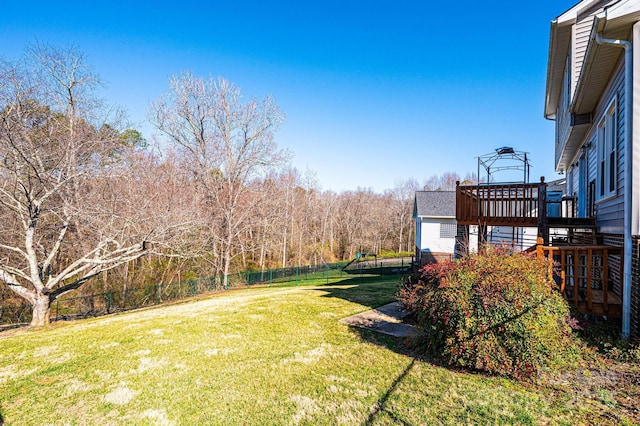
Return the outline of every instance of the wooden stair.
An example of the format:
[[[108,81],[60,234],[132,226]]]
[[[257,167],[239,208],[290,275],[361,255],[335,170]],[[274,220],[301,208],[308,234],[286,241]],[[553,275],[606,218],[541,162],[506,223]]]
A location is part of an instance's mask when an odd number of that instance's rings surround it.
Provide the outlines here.
[[[605,293],[603,290],[592,289],[591,304],[584,289],[578,291],[579,295],[576,299],[574,295],[575,290],[573,286],[570,286],[565,289],[565,298],[582,313],[599,316],[606,316],[616,318],[622,318],[622,300],[615,292],[610,290]]]
[[[602,239],[597,232],[597,227],[593,218],[557,218],[553,217],[548,219],[548,224],[549,240],[553,246],[566,245],[579,245],[583,246],[592,245],[602,245]]]
[[[622,258],[622,248],[618,247],[598,245],[570,246],[544,246],[540,237],[536,249],[537,256],[547,258],[549,263],[549,275],[558,285],[561,292],[569,302],[581,312],[592,315],[616,317],[621,317],[622,311],[622,301],[618,292],[621,285],[616,286],[615,277],[621,277],[623,269]],[[615,269],[612,262],[615,258],[620,258]],[[617,273],[613,270],[618,269]]]

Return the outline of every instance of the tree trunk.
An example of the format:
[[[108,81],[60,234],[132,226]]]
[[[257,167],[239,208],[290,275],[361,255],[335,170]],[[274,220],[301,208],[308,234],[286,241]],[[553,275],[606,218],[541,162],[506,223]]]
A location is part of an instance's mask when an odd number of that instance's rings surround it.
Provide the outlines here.
[[[32,320],[30,325],[34,327],[44,326],[50,324],[51,303],[49,295],[43,294],[38,292],[35,296],[35,299],[32,306]]]
[[[232,231],[228,230],[228,235],[224,244],[225,245],[223,258],[224,263],[223,268],[223,286],[226,290],[229,286],[229,275],[231,262],[232,252],[232,246],[233,242],[230,232]]]
[[[282,248],[282,258],[281,267],[284,268],[286,267],[286,262],[287,242],[287,227],[285,226],[283,237]]]

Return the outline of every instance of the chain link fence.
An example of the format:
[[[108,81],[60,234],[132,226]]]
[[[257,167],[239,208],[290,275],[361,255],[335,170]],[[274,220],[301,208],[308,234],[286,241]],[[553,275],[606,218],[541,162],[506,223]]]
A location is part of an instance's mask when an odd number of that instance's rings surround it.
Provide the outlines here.
[[[327,280],[341,278],[347,275],[342,269],[347,262],[272,269],[261,271],[247,271],[229,275],[227,287],[224,283],[223,277],[219,276],[150,286],[126,288],[120,290],[88,295],[71,297],[65,297],[55,300],[51,307],[51,321],[92,317],[139,308],[192,297],[197,295],[256,285],[298,285],[299,282],[313,280]],[[0,306],[0,326],[29,323],[31,319],[31,305],[11,306]]]

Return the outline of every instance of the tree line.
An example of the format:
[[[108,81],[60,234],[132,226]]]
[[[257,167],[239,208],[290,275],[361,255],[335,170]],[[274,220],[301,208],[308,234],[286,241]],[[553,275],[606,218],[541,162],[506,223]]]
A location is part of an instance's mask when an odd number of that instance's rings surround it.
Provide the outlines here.
[[[224,285],[230,272],[332,262],[351,258],[358,252],[412,252],[414,247],[413,200],[416,189],[451,190],[460,178],[455,172],[431,177],[420,184],[414,179],[400,181],[382,194],[364,188],[340,193],[322,190],[312,171],[302,172],[290,165],[291,154],[277,146],[275,135],[285,116],[271,97],[244,100],[240,89],[224,78],[199,77],[187,72],[171,77],[167,90],[149,107],[149,120],[167,142],[163,151],[148,145],[142,135],[128,123],[123,113],[94,95],[102,82],[80,51],[35,44],[18,61],[0,61],[0,285],[0,304],[27,302],[33,307],[32,325],[48,324],[51,303],[69,292],[86,293],[118,290],[137,285],[164,283],[198,277],[219,276]]]

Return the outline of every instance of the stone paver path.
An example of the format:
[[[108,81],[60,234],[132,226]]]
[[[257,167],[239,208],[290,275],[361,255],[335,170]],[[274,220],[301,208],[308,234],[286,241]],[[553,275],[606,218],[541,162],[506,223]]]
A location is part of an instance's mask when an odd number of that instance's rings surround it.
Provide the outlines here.
[[[340,320],[340,322],[353,326],[367,329],[397,337],[403,337],[416,336],[423,333],[418,327],[408,324],[403,323],[401,320],[410,314],[402,310],[401,302],[394,302],[375,309]]]

